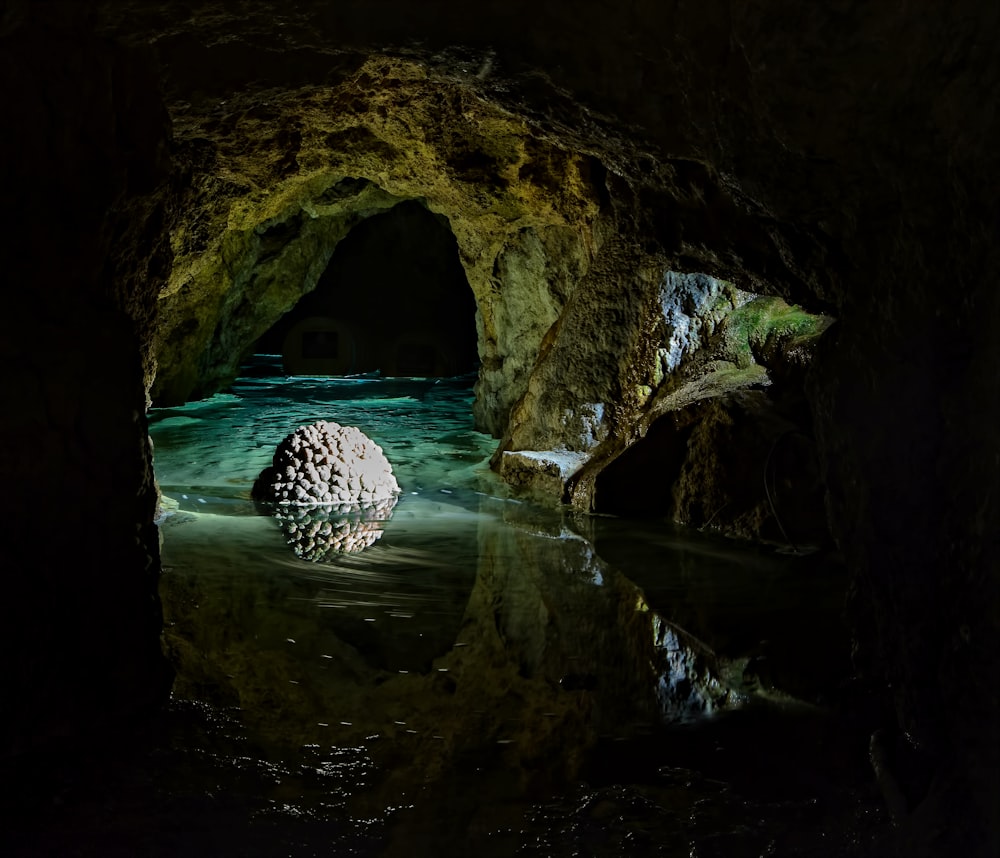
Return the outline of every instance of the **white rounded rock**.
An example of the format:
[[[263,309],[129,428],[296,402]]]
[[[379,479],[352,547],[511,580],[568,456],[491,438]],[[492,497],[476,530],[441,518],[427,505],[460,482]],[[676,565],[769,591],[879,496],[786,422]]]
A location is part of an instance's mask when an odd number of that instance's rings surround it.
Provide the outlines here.
[[[400,489],[382,449],[356,427],[346,427],[331,421],[318,421],[310,426],[301,427],[279,443],[271,466],[262,472],[254,486],[253,495],[255,499],[280,504],[315,504],[318,498],[325,503],[358,505],[386,500],[399,494]]]

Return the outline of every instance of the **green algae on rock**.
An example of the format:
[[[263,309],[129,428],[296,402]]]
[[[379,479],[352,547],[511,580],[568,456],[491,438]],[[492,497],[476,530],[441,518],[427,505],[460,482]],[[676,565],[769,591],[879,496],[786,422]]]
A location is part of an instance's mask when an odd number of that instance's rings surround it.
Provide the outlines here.
[[[735,309],[726,318],[723,331],[721,352],[739,366],[748,366],[752,361],[768,366],[798,353],[816,340],[832,323],[833,319],[824,315],[807,313],[798,305],[789,305],[782,298],[765,296],[756,298]]]

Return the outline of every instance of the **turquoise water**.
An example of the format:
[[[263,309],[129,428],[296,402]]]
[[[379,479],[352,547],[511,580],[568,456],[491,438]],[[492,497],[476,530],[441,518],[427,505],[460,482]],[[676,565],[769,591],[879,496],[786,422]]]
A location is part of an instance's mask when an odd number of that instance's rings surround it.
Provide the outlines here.
[[[179,408],[154,410],[150,420],[158,479],[165,493],[178,496],[200,494],[201,498],[181,505],[195,511],[211,502],[213,510],[225,515],[229,501],[247,499],[253,480],[270,461],[277,444],[294,429],[323,418],[359,428],[382,445],[406,497],[427,497],[428,493],[460,493],[462,504],[469,505],[469,491],[501,488],[484,464],[496,444],[490,437],[473,430],[471,423],[472,379],[324,378],[288,378],[279,375],[241,378],[229,391]],[[460,498],[439,498],[457,504]]]
[[[865,740],[836,714],[836,690],[845,673],[847,641],[838,620],[844,580],[824,559],[782,556],[654,522],[583,516],[511,498],[486,466],[495,442],[471,426],[472,379],[285,379],[261,358],[232,389],[207,400],[150,414],[157,477],[166,500],[161,518],[165,650],[178,671],[171,706],[150,738],[113,770],[74,786],[48,839],[13,854],[59,854],[63,842],[90,844],[72,854],[615,856],[863,855],[873,853],[882,821],[865,764]],[[286,433],[321,418],[358,426],[383,447],[404,492],[370,549],[311,562],[294,553],[277,521],[250,501],[252,483]]]

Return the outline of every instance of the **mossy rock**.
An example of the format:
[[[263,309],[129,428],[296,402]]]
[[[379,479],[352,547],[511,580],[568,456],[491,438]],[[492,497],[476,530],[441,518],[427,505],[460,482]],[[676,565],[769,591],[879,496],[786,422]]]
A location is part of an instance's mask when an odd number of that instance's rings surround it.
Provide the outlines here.
[[[723,356],[742,368],[757,363],[770,367],[793,353],[799,354],[819,337],[833,321],[830,317],[808,313],[796,305],[789,305],[779,297],[761,297],[753,300],[736,309],[727,317],[723,327],[721,350]]]

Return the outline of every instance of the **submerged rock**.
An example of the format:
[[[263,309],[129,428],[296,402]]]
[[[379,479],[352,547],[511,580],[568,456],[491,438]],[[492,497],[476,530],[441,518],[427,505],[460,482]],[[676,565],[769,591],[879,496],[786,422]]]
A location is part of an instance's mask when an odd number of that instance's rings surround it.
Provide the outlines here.
[[[357,507],[370,506],[395,498],[400,490],[389,463],[380,447],[356,427],[345,427],[331,421],[318,421],[312,425],[300,427],[279,444],[270,467],[264,469],[254,484],[252,495],[255,500],[286,506],[338,506]]]

